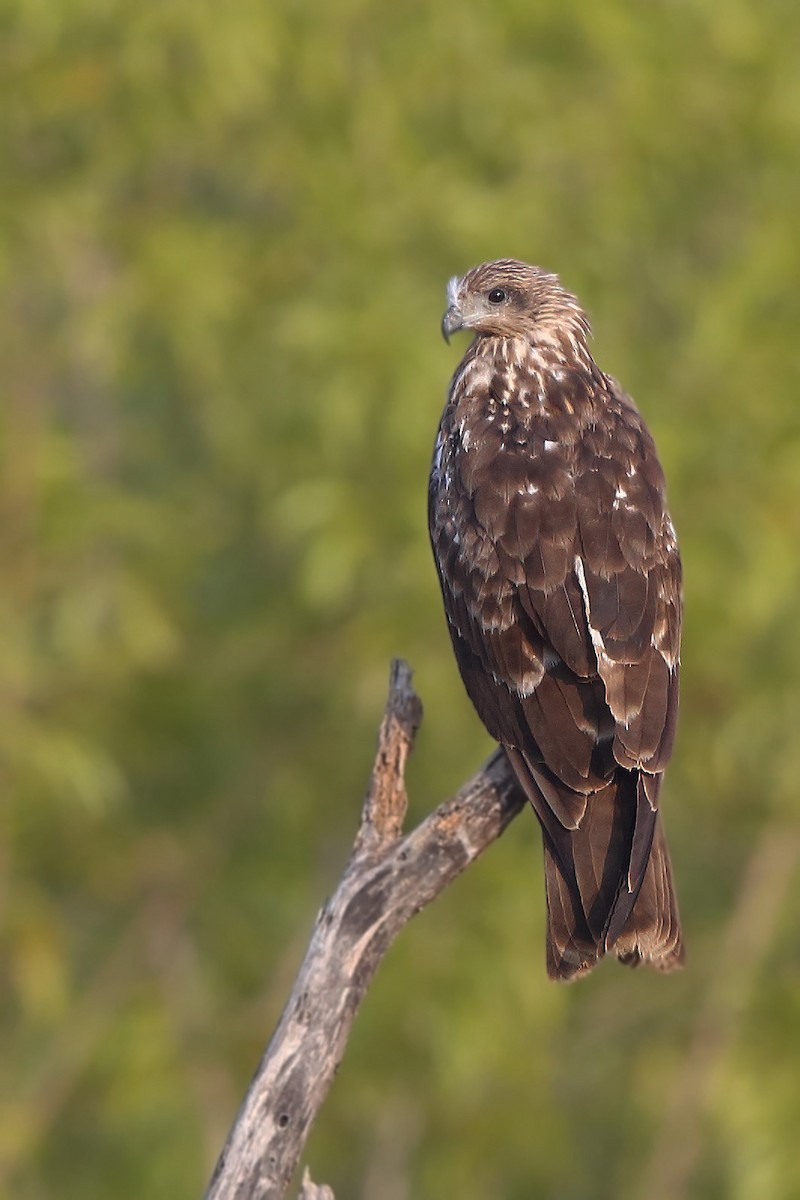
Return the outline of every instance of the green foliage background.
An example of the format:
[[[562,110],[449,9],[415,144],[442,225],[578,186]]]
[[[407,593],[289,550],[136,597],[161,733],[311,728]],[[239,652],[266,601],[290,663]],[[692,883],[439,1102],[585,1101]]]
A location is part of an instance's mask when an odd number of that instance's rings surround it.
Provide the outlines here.
[[[545,981],[539,833],[525,818],[394,946],[360,1017],[343,1067],[307,1150],[314,1171],[344,1200],[557,1197],[561,1200],[791,1200],[800,1194],[800,902],[798,898],[800,730],[800,287],[800,8],[786,0],[608,0],[593,6],[574,0],[406,0],[228,0],[11,0],[0,9],[0,334],[3,465],[0,486],[0,753],[2,757],[0,1036],[0,1193],[24,1200],[198,1196],[291,982],[316,908],[338,877],[355,828],[392,654],[410,659],[428,713],[409,778],[415,820],[466,779],[490,748],[456,678],[425,534],[425,486],[432,440],[456,350],[437,334],[447,276],[489,256],[518,255],[558,271],[592,313],[597,359],[633,392],[657,435],[684,552],[687,608],[682,724],[665,800],[691,959],[680,979],[628,973],[610,963],[574,989]]]

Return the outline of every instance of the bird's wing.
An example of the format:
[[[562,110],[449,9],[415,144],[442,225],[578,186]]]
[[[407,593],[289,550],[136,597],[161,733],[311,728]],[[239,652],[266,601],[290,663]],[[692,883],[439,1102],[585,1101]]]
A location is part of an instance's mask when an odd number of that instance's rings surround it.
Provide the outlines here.
[[[619,765],[659,772],[669,757],[677,707],[677,655],[680,619],[680,564],[664,503],[662,478],[651,439],[631,402],[616,388],[607,427],[586,432],[576,447],[554,416],[551,426],[537,428],[523,447],[492,421],[472,430],[466,450],[444,420],[439,451],[452,455],[431,478],[430,530],[455,652],[469,695],[492,736],[521,753],[549,810],[562,828],[575,828],[583,816],[588,796],[604,787]]]
[[[613,402],[614,425],[599,453],[589,454],[576,481],[578,536],[575,571],[582,597],[584,614],[614,724],[613,754],[620,765],[656,773],[664,769],[672,751],[677,717],[682,596],[681,565],[674,528],[666,508],[663,475],[652,440],[633,403],[614,380],[609,380]]]

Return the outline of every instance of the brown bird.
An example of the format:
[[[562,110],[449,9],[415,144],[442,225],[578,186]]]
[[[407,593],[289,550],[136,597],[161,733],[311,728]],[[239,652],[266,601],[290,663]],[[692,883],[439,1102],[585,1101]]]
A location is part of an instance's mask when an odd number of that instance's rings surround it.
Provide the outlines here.
[[[568,979],[590,970],[608,950],[634,967],[642,961],[667,972],[683,963],[680,923],[658,803],[663,773],[672,750],[677,715],[681,618],[681,567],[675,532],[666,506],[664,477],[651,436],[630,396],[596,365],[588,347],[589,321],[579,304],[554,275],[516,260],[499,260],[478,266],[450,281],[442,330],[446,339],[462,328],[475,334],[453,377],[436,442],[429,489],[429,527],[452,643],[466,690],[489,733],[501,744],[542,825],[548,919],[546,967],[551,978]]]

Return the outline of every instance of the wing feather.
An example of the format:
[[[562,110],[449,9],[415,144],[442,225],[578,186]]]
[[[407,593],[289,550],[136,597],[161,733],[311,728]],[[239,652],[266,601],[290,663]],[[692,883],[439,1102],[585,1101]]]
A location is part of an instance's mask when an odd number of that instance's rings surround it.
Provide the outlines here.
[[[525,733],[523,745],[567,785],[581,791],[603,787],[609,776],[608,755],[598,754],[598,746],[611,736],[614,759],[625,768],[659,769],[671,749],[677,693],[672,677],[677,660],[680,566],[663,500],[663,480],[651,441],[631,403],[617,387],[606,407],[604,433],[593,425],[583,440],[543,438],[534,421],[510,435],[485,417],[476,422],[466,451],[454,432],[464,418],[442,430],[441,443],[451,453],[449,488],[432,492],[432,535],[451,626],[501,690],[491,701],[494,735],[507,744],[510,740],[502,716]],[[486,406],[493,395],[512,395],[508,380],[488,384],[483,374]],[[592,681],[600,677],[615,728],[610,729]],[[452,415],[467,401],[480,405],[481,398],[459,396],[457,387],[449,405]],[[522,709],[511,714],[511,696],[522,701]],[[558,433],[552,413],[545,432]]]
[[[651,438],[631,399],[587,357],[547,370],[540,352],[495,338],[476,338],[455,375],[439,432],[429,495],[430,532],[455,653],[467,691],[489,732],[503,745],[541,821],[545,836],[548,904],[552,913],[548,960],[553,973],[566,977],[582,970],[617,940],[630,961],[652,954],[659,938],[632,917],[645,877],[650,908],[657,907],[670,880],[665,847],[647,876],[656,824],[660,776],[671,752],[677,714],[682,572],[674,532],[666,508],[663,476]]]

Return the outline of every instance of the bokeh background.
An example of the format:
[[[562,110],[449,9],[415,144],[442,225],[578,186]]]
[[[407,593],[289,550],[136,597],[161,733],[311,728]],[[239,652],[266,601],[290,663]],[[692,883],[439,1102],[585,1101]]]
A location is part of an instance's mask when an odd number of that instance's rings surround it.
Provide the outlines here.
[[[0,1193],[22,1200],[198,1197],[289,988],[317,908],[340,874],[356,826],[393,654],[409,658],[427,711],[409,779],[415,821],[468,778],[490,748],[456,677],[427,542],[424,501],[431,446],[450,373],[464,346],[445,348],[438,332],[446,278],[489,256],[517,255],[558,271],[591,312],[598,361],[631,389],[657,436],[684,555],[687,603],[682,720],[664,801],[691,957],[680,978],[631,973],[609,963],[571,989],[545,981],[540,836],[528,814],[395,944],[368,998],[305,1158],[341,1199],[794,1200],[800,1195],[800,686],[800,69],[800,7],[788,0],[609,0],[597,6],[574,0],[406,0],[228,0],[11,0],[0,12],[0,343],[3,463],[0,484],[0,751],[1,755]]]

